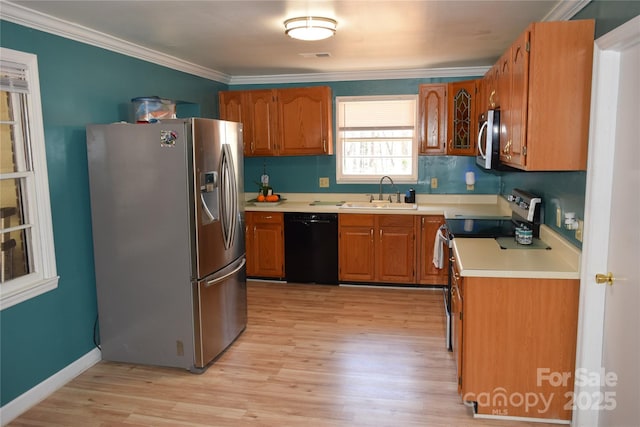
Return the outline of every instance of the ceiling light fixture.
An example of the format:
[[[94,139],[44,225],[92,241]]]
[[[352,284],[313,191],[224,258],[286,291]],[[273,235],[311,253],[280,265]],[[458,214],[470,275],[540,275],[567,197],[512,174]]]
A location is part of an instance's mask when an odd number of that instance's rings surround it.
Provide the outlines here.
[[[310,41],[320,40],[328,38],[335,34],[337,26],[337,22],[333,19],[329,18],[308,16],[309,17],[300,17],[288,19],[284,23],[286,34],[295,39]]]

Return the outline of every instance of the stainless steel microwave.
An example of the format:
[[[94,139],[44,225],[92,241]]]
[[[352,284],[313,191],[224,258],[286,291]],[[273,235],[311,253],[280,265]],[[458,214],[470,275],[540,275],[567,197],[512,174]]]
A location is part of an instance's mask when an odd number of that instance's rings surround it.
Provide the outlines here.
[[[476,163],[481,167],[485,169],[498,169],[500,164],[499,159],[500,139],[499,141],[500,129],[500,110],[494,109],[480,114],[478,121],[478,138],[476,158]]]

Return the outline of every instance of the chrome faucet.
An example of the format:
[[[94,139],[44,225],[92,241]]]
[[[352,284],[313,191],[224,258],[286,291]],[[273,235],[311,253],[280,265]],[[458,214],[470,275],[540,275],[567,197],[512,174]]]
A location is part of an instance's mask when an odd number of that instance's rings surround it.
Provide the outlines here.
[[[394,183],[390,176],[384,176],[380,179],[379,188],[379,196],[378,200],[382,200],[383,195],[382,190],[382,185],[385,178],[388,179],[392,186],[396,191],[397,201],[399,204],[400,200],[400,193]],[[391,202],[391,195],[389,195],[389,202]]]

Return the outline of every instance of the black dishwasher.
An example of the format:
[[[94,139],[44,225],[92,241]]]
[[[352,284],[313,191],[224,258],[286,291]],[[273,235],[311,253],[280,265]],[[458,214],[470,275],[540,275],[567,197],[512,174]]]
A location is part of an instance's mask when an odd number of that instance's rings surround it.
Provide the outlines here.
[[[334,213],[290,213],[284,212],[285,238],[285,276],[287,281],[303,283],[338,284],[338,215]]]

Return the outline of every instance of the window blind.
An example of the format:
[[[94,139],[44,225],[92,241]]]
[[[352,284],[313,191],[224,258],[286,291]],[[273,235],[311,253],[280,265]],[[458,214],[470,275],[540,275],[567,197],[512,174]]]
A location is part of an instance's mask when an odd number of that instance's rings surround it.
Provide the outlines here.
[[[17,93],[29,93],[29,87],[27,79],[27,67],[23,64],[13,62],[4,60],[0,60],[0,90]]]
[[[415,108],[416,104],[415,99],[384,100],[351,100],[339,104],[339,120],[338,127],[342,130],[375,129],[413,129],[416,115]]]

